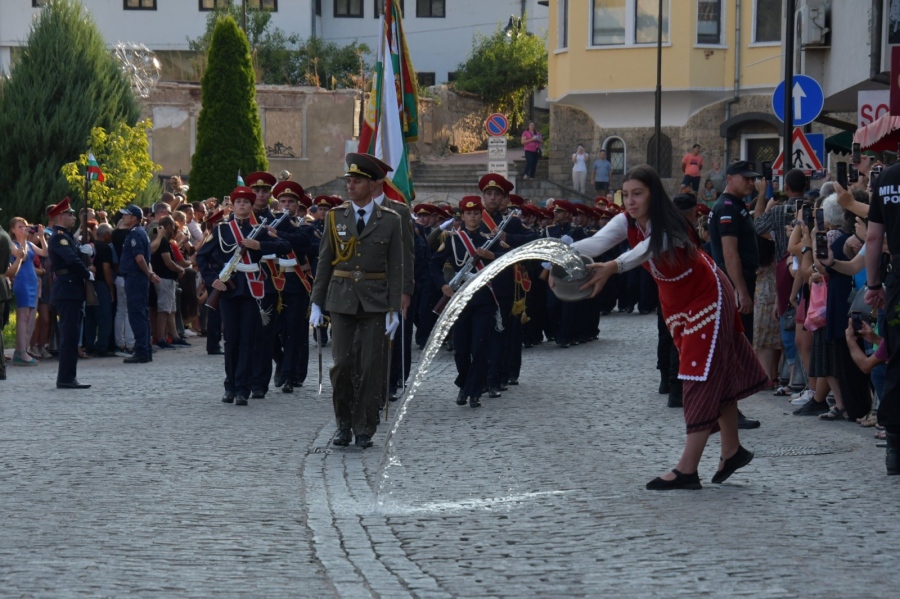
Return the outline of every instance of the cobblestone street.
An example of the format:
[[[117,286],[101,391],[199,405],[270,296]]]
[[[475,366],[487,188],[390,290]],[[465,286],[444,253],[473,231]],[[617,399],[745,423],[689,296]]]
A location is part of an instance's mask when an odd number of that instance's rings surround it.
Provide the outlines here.
[[[442,351],[394,437],[398,462],[383,476],[380,468],[388,425],[382,425],[370,450],[332,448],[328,443],[334,431],[329,384],[321,397],[315,394],[315,347],[307,383],[289,396],[277,390],[244,408],[221,404],[222,357],[207,356],[199,339],[191,349],[157,352],[151,365],[127,366],[117,359],[80,361],[78,379],[94,385],[86,392],[55,390],[56,361],[33,368],[11,368],[0,388],[0,597],[570,597],[859,597],[892,596],[899,584],[900,526],[899,478],[884,475],[884,449],[876,449],[871,429],[792,416],[789,403],[766,392],[740,403],[745,415],[762,420],[761,429],[741,432],[743,445],[757,453],[753,463],[720,486],[709,483],[719,455],[715,436],[700,467],[703,491],[649,492],[643,484],[674,466],[685,439],[681,410],[669,409],[657,391],[655,316],[615,315],[602,319],[600,341],[563,350],[546,344],[525,351],[521,383],[477,410],[456,406],[452,356]]]

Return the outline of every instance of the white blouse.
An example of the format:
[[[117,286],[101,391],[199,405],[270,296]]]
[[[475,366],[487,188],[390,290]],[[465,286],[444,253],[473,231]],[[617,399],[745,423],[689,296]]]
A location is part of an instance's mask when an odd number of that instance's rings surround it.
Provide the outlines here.
[[[628,238],[628,226],[626,214],[620,213],[613,217],[609,223],[592,236],[572,244],[573,248],[581,254],[594,258],[613,248]],[[650,225],[648,221],[647,230],[642,230],[645,238],[633,248],[625,252],[616,258],[619,272],[625,272],[641,265],[652,257],[649,248]]]

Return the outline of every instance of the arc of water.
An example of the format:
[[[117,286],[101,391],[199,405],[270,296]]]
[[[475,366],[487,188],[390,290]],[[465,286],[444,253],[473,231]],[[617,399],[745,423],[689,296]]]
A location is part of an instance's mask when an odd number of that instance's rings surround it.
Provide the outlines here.
[[[382,495],[388,476],[389,468],[401,464],[396,454],[394,437],[407,413],[409,406],[428,373],[428,368],[438,352],[450,329],[473,296],[502,270],[518,262],[526,260],[539,260],[553,263],[561,267],[567,272],[569,280],[581,280],[587,276],[587,269],[580,255],[566,244],[558,239],[543,238],[528,243],[501,256],[489,264],[475,276],[464,284],[453,296],[435,325],[426,345],[409,387],[402,400],[390,429],[385,439],[375,493],[376,504],[382,503]]]

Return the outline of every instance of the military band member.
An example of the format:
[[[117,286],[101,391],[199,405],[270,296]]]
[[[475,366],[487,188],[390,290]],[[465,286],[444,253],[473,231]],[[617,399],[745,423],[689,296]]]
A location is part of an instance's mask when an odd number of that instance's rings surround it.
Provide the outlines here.
[[[348,446],[354,433],[356,445],[361,448],[371,447],[379,418],[379,405],[384,396],[386,369],[384,338],[393,334],[399,326],[399,315],[404,287],[402,223],[398,213],[384,205],[380,206],[373,199],[376,182],[384,178],[385,172],[377,159],[366,154],[351,153],[347,155],[348,170],[345,174],[349,201],[329,213],[320,247],[319,262],[311,298],[310,325],[319,326],[323,321],[322,310],[329,310],[331,317],[333,366],[330,373],[337,430],[331,443],[340,446]]]
[[[453,343],[455,351],[454,357],[458,374],[455,383],[459,390],[456,403],[461,406],[468,404],[473,408],[481,407],[480,399],[487,383],[487,369],[489,346],[488,339],[495,326],[495,314],[499,307],[491,286],[486,286],[478,290],[462,311],[452,329]],[[458,232],[451,230],[443,232],[442,244],[430,261],[430,272],[435,285],[439,286],[443,295],[451,298],[454,292],[445,281],[444,270],[446,264],[456,273],[466,266],[470,256],[475,259],[470,268],[472,273],[477,273],[479,264],[483,266],[491,261],[502,251],[495,245],[489,250],[481,248],[489,239],[481,228],[483,206],[479,196],[466,196],[461,201],[463,225]]]
[[[50,297],[59,318],[59,363],[56,388],[79,389],[89,388],[90,384],[81,384],[77,379],[78,348],[85,300],[85,281],[94,281],[94,276],[82,261],[79,246],[70,232],[76,224],[75,212],[70,206],[69,198],[64,198],[49,215],[57,219],[49,244],[49,255],[55,274]]]
[[[287,211],[290,215],[287,228],[279,230],[279,236],[291,243],[291,251],[278,256],[277,274],[273,280],[280,297],[280,308],[277,327],[276,368],[276,386],[280,386],[283,393],[292,393],[295,387],[301,386],[306,378],[309,354],[308,331],[308,321],[309,295],[312,289],[312,275],[309,256],[313,248],[318,249],[318,243],[315,239],[313,228],[299,221],[300,208],[309,200],[300,184],[293,181],[283,181],[275,186],[272,193],[278,199],[281,210]]]
[[[198,266],[207,289],[221,292],[219,307],[225,330],[225,392],[221,401],[238,405],[247,405],[252,383],[253,355],[257,350],[259,332],[262,326],[262,303],[265,297],[265,282],[259,265],[262,255],[282,253],[290,251],[290,244],[276,236],[273,230],[261,233],[256,239],[247,239],[254,227],[251,223],[253,201],[257,195],[248,187],[238,187],[231,194],[233,209],[230,219],[216,227],[211,234],[211,239],[202,245],[197,255]],[[219,277],[222,267],[231,259],[239,247],[245,248],[238,270],[226,285]]]

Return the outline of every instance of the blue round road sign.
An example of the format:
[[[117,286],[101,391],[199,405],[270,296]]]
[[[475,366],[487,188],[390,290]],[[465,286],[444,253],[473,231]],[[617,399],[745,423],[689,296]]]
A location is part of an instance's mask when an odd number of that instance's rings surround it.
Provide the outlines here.
[[[798,74],[793,76],[793,90],[792,94],[793,104],[793,126],[801,126],[809,124],[818,117],[824,107],[824,93],[818,82],[810,77]],[[772,99],[773,110],[778,119],[784,122],[785,81],[782,81],[776,89]]]
[[[505,135],[509,128],[509,122],[505,115],[499,113],[495,113],[488,117],[485,123],[486,132],[491,136],[500,136]]]

